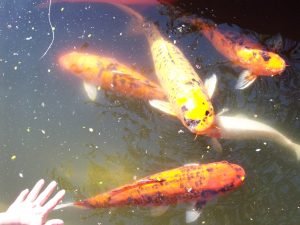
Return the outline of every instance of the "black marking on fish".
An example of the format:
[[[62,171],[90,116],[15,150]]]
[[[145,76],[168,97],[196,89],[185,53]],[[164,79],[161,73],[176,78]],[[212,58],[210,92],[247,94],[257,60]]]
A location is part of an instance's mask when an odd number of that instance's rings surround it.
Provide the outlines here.
[[[185,105],[181,107],[181,111],[184,112],[188,110],[188,109]]]
[[[188,119],[184,118],[184,120],[188,127],[192,128],[197,126],[201,121],[202,120],[198,120]]]
[[[214,169],[212,168],[207,168],[206,170],[209,172],[213,172]]]
[[[206,199],[210,197],[212,197],[218,194],[218,191],[207,189],[209,190],[205,190],[201,191],[201,197],[206,198]]]
[[[205,115],[208,116],[210,115],[210,111],[206,110]]]
[[[111,63],[105,68],[108,70],[113,71],[117,71],[118,65],[117,63]]]
[[[271,58],[267,52],[263,51],[261,51],[260,54],[263,58],[265,62],[266,60],[266,62],[270,60],[270,58]]]
[[[224,193],[229,191],[230,190],[235,186],[233,185],[235,184],[231,183],[224,186],[224,187],[219,190],[219,191]]]

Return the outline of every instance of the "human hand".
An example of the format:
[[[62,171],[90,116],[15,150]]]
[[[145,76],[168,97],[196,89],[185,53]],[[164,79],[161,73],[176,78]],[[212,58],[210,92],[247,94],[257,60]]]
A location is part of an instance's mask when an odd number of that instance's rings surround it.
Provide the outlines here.
[[[6,212],[0,214],[0,225],[60,225],[64,224],[62,220],[58,219],[52,219],[47,221],[48,214],[52,211],[57,204],[61,201],[65,194],[65,190],[61,190],[57,192],[55,196],[48,201],[51,194],[55,191],[57,184],[54,180],[46,187],[44,191],[40,193],[41,190],[44,185],[45,181],[41,178],[35,185],[31,191],[27,189],[23,190],[16,199],[9,207]]]

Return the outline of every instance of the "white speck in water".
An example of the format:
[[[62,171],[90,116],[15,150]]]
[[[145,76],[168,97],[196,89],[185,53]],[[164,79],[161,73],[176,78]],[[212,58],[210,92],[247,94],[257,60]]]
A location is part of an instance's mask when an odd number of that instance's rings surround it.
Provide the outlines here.
[[[28,133],[31,132],[31,128],[29,127],[28,126],[26,130]]]
[[[16,66],[14,66],[14,70],[17,70],[19,68]]]
[[[121,31],[119,35],[122,36],[122,32]]]
[[[63,6],[60,10],[62,13],[64,11],[64,7]]]
[[[261,151],[261,150],[262,149],[258,148],[254,151],[258,152]]]
[[[163,139],[163,137],[161,136],[158,137],[161,139]]]
[[[94,131],[93,128],[89,128],[89,132],[93,133],[92,132]]]
[[[138,167],[135,169],[139,170],[141,168]]]
[[[252,221],[253,221],[253,218],[250,217],[249,219]]]
[[[173,42],[176,46],[176,40],[175,40]]]
[[[20,171],[19,176],[21,178],[23,178],[23,175]]]
[[[256,114],[254,114],[254,117],[257,118],[259,116]]]
[[[137,180],[137,176],[135,174],[133,177],[133,180]]]
[[[184,133],[184,131],[180,129],[178,132],[178,134],[183,133]]]
[[[90,38],[92,35],[93,34],[88,34],[88,38]]]
[[[267,144],[267,142],[262,143],[266,146]]]
[[[43,102],[42,101],[41,105],[44,109],[45,106],[45,103]]]
[[[45,135],[46,131],[45,133],[45,130],[41,129],[41,133]]]
[[[48,69],[47,72],[50,73],[51,71],[51,69]]]
[[[210,146],[209,145],[205,148],[210,149]]]
[[[32,38],[32,36],[28,37],[26,37],[25,40],[31,40]]]

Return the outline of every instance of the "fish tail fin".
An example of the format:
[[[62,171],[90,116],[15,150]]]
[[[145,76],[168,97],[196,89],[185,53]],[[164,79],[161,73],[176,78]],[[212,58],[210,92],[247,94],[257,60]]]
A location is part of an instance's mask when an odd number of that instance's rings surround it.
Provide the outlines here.
[[[132,16],[138,23],[138,24],[142,25],[145,21],[144,17],[139,13],[133,9],[123,4],[113,3],[109,2],[111,3],[108,3],[115,6],[124,12]]]
[[[69,207],[74,206],[76,205],[72,202],[68,202],[70,203],[65,203],[57,205],[54,209],[55,210],[63,209]]]
[[[292,142],[290,144],[291,149],[296,153],[297,160],[300,161],[300,145]]]
[[[190,21],[190,23],[198,29],[201,30],[210,30],[215,28],[216,26],[213,22],[207,19],[199,18],[200,17],[196,18],[192,18]]]

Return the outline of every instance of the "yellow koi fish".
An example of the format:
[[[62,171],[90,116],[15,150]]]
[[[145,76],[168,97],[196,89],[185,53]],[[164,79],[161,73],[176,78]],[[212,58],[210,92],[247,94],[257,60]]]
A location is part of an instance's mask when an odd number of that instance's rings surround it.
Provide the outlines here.
[[[178,117],[186,128],[187,127],[194,134],[201,135],[210,132],[211,128],[214,128],[215,116],[213,107],[210,98],[211,98],[215,88],[217,80],[216,76],[214,75],[204,83],[201,80],[191,64],[189,62],[179,48],[169,41],[164,39],[156,26],[150,22],[146,22],[142,16],[132,9],[124,5],[114,4],[119,8],[134,17],[142,28],[147,38],[151,51],[156,73],[161,86],[164,90],[167,97],[168,101],[156,100],[150,100],[150,105],[168,114]]]

